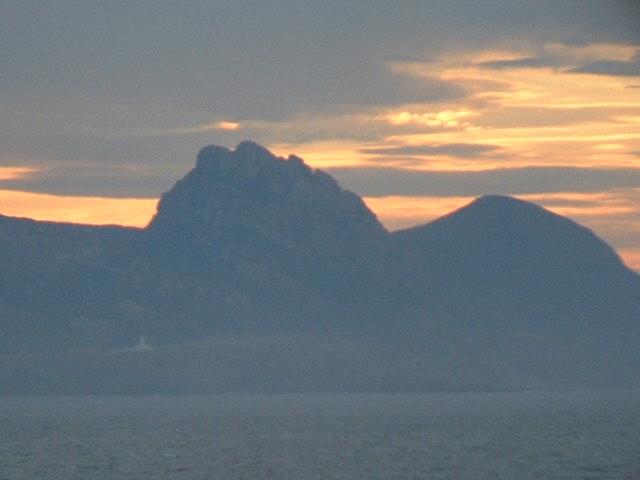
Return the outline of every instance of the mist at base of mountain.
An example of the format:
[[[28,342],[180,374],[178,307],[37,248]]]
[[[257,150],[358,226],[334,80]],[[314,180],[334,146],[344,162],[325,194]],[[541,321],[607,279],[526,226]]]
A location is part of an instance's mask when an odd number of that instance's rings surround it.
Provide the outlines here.
[[[373,338],[315,334],[225,334],[202,340],[141,349],[135,346],[110,350],[66,350],[0,355],[0,375],[3,395],[81,394],[296,393],[351,392],[356,393],[478,391],[565,390],[588,388],[639,388],[637,369],[629,369],[630,363],[590,349],[594,345],[575,345],[571,351],[541,340],[534,344],[526,337],[513,342],[491,341],[470,332],[453,339],[401,338],[377,339]]]

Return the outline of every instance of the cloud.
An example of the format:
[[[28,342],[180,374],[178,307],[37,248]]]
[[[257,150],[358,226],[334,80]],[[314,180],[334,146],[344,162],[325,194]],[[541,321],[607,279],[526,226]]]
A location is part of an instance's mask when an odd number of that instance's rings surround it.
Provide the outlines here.
[[[156,133],[160,135],[165,134],[173,135],[171,134],[186,134],[207,132],[219,130],[235,131],[241,128],[241,124],[237,122],[221,120],[213,123],[206,123],[192,127],[172,128],[174,129],[160,130]]]
[[[499,60],[478,62],[475,65],[479,67],[493,69],[497,70],[519,68],[536,68],[557,67],[559,63],[558,61],[551,58],[533,57],[524,57],[508,60]]]
[[[100,166],[77,164],[70,164],[30,169],[28,173],[12,178],[0,178],[0,189],[7,189],[28,192],[38,192],[58,195],[121,198],[156,198],[165,191],[179,178],[173,170],[154,169],[137,166],[107,165]]]
[[[384,156],[448,156],[468,158],[472,158],[484,155],[488,153],[497,151],[501,148],[496,145],[461,143],[449,143],[451,144],[429,145],[408,145],[396,147],[365,148],[360,150],[361,153]]]
[[[574,73],[586,73],[600,75],[625,76],[636,77],[640,77],[640,59],[636,59],[635,61],[616,61],[612,60],[608,61],[601,61],[593,62],[578,66],[567,71]]]
[[[27,167],[0,167],[0,181],[9,180],[16,180],[27,177],[35,172],[35,169]]]
[[[409,125],[414,125],[422,127],[440,128],[468,126],[467,119],[475,117],[478,113],[470,109],[442,110],[435,110],[430,109],[430,111],[417,112],[408,110],[391,110],[384,115],[377,117],[392,126],[401,127]]]
[[[437,196],[441,197],[476,196],[491,194],[515,195],[558,192],[595,192],[617,188],[634,187],[640,184],[640,169],[629,168],[607,169],[563,167],[524,167],[526,168],[495,169],[475,172],[461,171],[421,171],[386,168],[351,168],[329,169],[329,173],[335,176],[343,187],[367,197],[398,196]]]
[[[158,128],[140,129],[130,129],[125,132],[118,134],[123,137],[134,136],[173,136],[188,135],[219,131],[234,131],[239,130],[242,126],[240,123],[227,120],[223,120],[210,123],[205,123],[189,127]]]
[[[475,67],[497,70],[524,69],[560,69],[568,73],[581,73],[616,76],[640,76],[640,46],[626,43],[612,43],[577,45],[558,43],[551,43],[542,47],[536,56],[520,56],[516,53],[504,53],[511,58],[474,62]]]

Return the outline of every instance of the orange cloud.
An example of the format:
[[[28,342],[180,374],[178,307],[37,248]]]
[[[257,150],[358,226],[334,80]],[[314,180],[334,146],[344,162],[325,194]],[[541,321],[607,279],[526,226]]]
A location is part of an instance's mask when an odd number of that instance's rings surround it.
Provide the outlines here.
[[[236,122],[226,121],[221,121],[214,124],[215,129],[226,130],[237,130],[240,128],[240,124]]]
[[[431,127],[449,127],[468,126],[469,124],[461,119],[463,119],[479,115],[475,111],[464,109],[458,110],[447,110],[420,112],[415,112],[404,110],[394,112],[390,112],[380,117],[385,121],[392,125],[398,126],[407,125],[421,125]]]
[[[400,62],[390,65],[394,73],[458,84],[468,95],[454,102],[395,105],[386,107],[361,107],[361,111],[318,116],[308,115],[277,122],[247,122],[247,128],[263,131],[289,142],[292,137],[304,139],[295,143],[273,142],[270,146],[280,153],[296,152],[312,165],[321,168],[384,165],[385,159],[360,154],[364,146],[370,149],[455,143],[489,143],[501,148],[501,155],[489,155],[472,159],[451,157],[447,158],[414,157],[412,162],[395,162],[395,168],[459,171],[531,166],[602,167],[640,167],[640,160],[629,152],[640,152],[640,133],[637,128],[640,115],[640,89],[630,89],[640,78],[572,72],[567,68],[540,66],[492,69],[483,66],[481,62],[525,59],[533,52],[471,51],[446,56],[431,62]],[[564,62],[604,59],[629,59],[640,47],[621,44],[595,44],[582,47],[551,45],[546,48]]]
[[[270,150],[275,154],[286,158],[292,154],[303,158],[306,163],[314,168],[326,169],[340,167],[353,167],[362,166],[368,164],[367,156],[359,152],[360,144],[352,141],[317,141],[300,144],[291,144],[283,143],[270,145]]]
[[[218,121],[218,122],[203,124],[192,127],[175,128],[164,131],[164,133],[177,135],[184,134],[200,133],[219,130],[230,130],[228,131],[238,130],[241,126],[239,123],[230,121]]]
[[[0,167],[0,180],[15,180],[23,178],[36,171],[37,170],[32,168],[26,167]]]
[[[467,95],[454,101],[371,106],[352,106],[339,111],[320,115],[308,113],[277,121],[246,120],[241,124],[228,120],[162,131],[150,131],[142,134],[188,134],[200,132],[244,129],[271,137],[270,149],[283,157],[295,152],[314,168],[357,167],[382,167],[409,170],[447,171],[476,171],[523,167],[640,168],[640,88],[628,88],[640,84],[640,77],[570,72],[585,62],[611,61],[628,62],[640,53],[639,45],[605,43],[579,46],[550,44],[535,49],[470,51],[449,54],[428,62],[395,62],[389,66],[395,74],[457,84]],[[144,226],[153,212],[155,200],[124,200],[47,196],[19,197],[18,193],[5,191],[0,197],[0,212],[44,219]],[[580,194],[567,193],[521,196],[590,226],[610,242],[629,253],[639,243],[628,234],[640,213],[637,197],[616,193]],[[402,228],[428,221],[463,205],[472,198],[408,197],[397,196],[364,199],[390,229]],[[373,151],[420,151],[420,147],[488,143],[496,148],[477,156],[429,154],[429,150],[403,158],[401,153],[372,155]],[[0,179],[14,179],[32,173],[29,168],[1,167]],[[500,68],[493,68],[486,62],[503,62]],[[504,62],[515,62],[516,68],[505,67]]]
[[[549,165],[562,166],[632,166],[635,162],[626,152],[640,150],[640,137],[637,120],[640,116],[640,89],[626,88],[633,82],[637,83],[640,77],[577,73],[570,68],[586,61],[629,61],[640,52],[640,46],[608,43],[579,46],[551,44],[544,47],[542,55],[548,57],[549,65],[545,65],[542,56],[540,62],[525,63],[530,58],[537,59],[536,52],[500,51],[473,51],[444,56],[431,62],[397,62],[390,66],[398,74],[456,83],[469,94],[455,105],[447,105],[445,112],[473,112],[460,118],[438,123],[430,105],[418,105],[393,111],[387,115],[391,125],[422,122],[426,127],[445,126],[450,128],[432,129],[422,132],[390,132],[378,146],[382,147],[390,142],[396,145],[414,145],[434,143],[490,143],[502,147],[505,153],[499,161],[458,162],[454,159],[449,159],[450,169],[487,169],[496,167]],[[517,68],[489,68],[491,62],[514,62],[523,61]],[[437,169],[446,169],[446,164],[439,164]],[[563,67],[549,66],[555,62]],[[640,166],[636,157],[635,165]]]

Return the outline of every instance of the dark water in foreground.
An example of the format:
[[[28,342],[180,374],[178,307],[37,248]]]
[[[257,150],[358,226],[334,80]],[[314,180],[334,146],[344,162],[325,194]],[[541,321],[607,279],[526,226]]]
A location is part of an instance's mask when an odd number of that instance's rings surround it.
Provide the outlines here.
[[[185,396],[38,398],[0,398],[0,479],[423,479],[640,479],[640,392],[610,393],[569,393],[392,395]]]

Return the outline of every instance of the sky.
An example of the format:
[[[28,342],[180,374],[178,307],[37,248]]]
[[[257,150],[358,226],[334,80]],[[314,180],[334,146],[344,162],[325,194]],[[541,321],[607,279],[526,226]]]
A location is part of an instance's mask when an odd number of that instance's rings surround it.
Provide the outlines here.
[[[154,212],[157,197],[194,166],[197,151],[206,144],[233,146],[246,138],[261,143],[279,155],[297,154],[313,167],[326,169],[346,188],[358,193],[388,228],[394,230],[432,220],[484,194],[507,194],[530,200],[589,227],[616,248],[627,264],[640,272],[640,3],[632,0],[494,1],[316,1],[278,2],[256,1],[59,1],[0,2],[0,210],[2,214],[50,220],[144,226]]]

